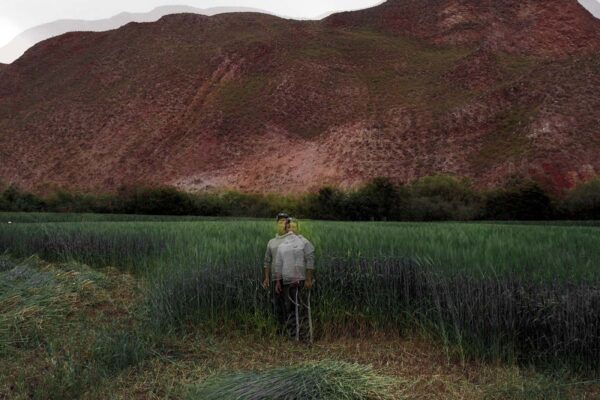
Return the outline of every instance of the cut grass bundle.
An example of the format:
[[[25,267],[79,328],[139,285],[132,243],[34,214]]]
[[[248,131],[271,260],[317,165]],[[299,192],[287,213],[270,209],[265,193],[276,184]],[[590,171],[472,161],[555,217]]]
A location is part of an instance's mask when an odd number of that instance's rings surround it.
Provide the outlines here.
[[[322,361],[290,367],[285,367],[259,372],[245,372],[233,374],[215,376],[193,387],[190,391],[188,399],[217,400],[324,400],[380,400],[392,398],[391,392],[394,382],[391,378],[376,374],[371,367],[362,365],[336,361]]]

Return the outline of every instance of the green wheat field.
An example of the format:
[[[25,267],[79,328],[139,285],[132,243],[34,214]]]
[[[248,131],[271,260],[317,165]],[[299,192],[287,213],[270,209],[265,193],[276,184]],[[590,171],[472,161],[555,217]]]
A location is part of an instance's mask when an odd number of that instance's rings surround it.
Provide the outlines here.
[[[0,213],[0,361],[0,398],[124,398],[259,399],[499,398],[592,398],[600,394],[600,230],[597,224],[410,223],[301,221],[300,232],[316,246],[316,276],[313,305],[317,341],[314,346],[297,345],[277,336],[267,293],[260,285],[264,250],[276,227],[271,220],[109,215]]]

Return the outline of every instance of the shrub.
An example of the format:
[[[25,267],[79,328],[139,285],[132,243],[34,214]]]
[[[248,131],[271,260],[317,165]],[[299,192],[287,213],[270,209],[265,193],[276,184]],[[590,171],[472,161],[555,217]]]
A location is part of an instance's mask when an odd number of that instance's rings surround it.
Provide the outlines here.
[[[117,212],[122,209],[122,205],[117,203],[115,196],[105,195],[96,195],[77,193],[72,193],[61,189],[51,194],[46,200],[48,209],[58,212],[85,213],[104,213]]]
[[[7,188],[6,188],[0,197],[0,207],[1,205],[5,211],[22,211],[26,212],[45,211],[47,208],[47,204],[39,197],[33,194],[20,190],[16,185],[11,185]]]
[[[466,202],[475,200],[476,196],[472,186],[471,182],[464,178],[460,178],[447,175],[439,175],[435,176],[430,176],[422,178],[415,182],[412,186],[413,191],[416,196],[423,197],[436,197],[447,201],[458,200],[464,201]]]
[[[358,190],[348,194],[343,205],[346,217],[352,220],[396,220],[402,218],[402,212],[406,207],[408,192],[402,187],[396,187],[389,178],[384,178],[380,177],[374,179]]]
[[[223,216],[228,215],[227,211],[219,197],[215,195],[211,194],[202,194],[200,195],[192,196],[193,210],[195,215],[208,216]]]
[[[246,194],[233,191],[230,191],[223,194],[219,199],[220,199],[225,210],[227,210],[227,215],[241,217],[270,217],[274,215],[274,211],[270,208],[272,207],[264,196],[256,194]]]
[[[550,197],[538,183],[528,181],[519,183],[502,190],[498,190],[488,193],[486,200],[484,214],[485,219],[496,220],[545,220],[553,217],[555,213]]]
[[[343,192],[338,189],[331,187],[325,187],[320,189],[316,195],[309,196],[309,206],[311,217],[317,219],[330,220],[343,219],[347,218],[344,211],[344,205],[345,197]]]
[[[563,204],[568,216],[575,219],[600,220],[600,178],[596,178],[594,179],[580,184],[569,193],[565,199]]]
[[[120,196],[123,198],[124,212],[131,213],[157,215],[188,215],[194,213],[194,203],[191,195],[179,191],[174,188],[168,187],[160,187],[156,188],[139,188],[131,190],[122,190]]]
[[[407,219],[419,221],[460,220],[473,220],[480,214],[481,202],[479,194],[474,190],[470,181],[452,176],[442,175],[421,178],[411,186],[412,194],[408,212]]]

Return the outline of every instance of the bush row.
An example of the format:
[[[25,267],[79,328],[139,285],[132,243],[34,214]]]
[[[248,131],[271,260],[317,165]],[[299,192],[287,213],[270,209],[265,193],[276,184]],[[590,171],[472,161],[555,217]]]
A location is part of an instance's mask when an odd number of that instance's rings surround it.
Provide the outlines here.
[[[59,190],[43,198],[10,185],[0,189],[0,211],[90,212],[96,213],[257,217],[270,217],[282,210],[286,210],[299,217],[330,220],[395,220],[399,221],[484,220],[552,220],[561,219],[600,220],[600,179],[597,178],[581,184],[560,196],[552,195],[536,182],[524,179],[513,179],[504,187],[486,191],[476,190],[468,179],[440,175],[423,178],[409,185],[396,185],[387,178],[376,178],[356,190],[345,191],[332,187],[323,187],[319,191],[296,197],[228,192],[194,194],[183,192],[171,187],[149,187],[121,188],[115,194],[97,195],[75,193]]]

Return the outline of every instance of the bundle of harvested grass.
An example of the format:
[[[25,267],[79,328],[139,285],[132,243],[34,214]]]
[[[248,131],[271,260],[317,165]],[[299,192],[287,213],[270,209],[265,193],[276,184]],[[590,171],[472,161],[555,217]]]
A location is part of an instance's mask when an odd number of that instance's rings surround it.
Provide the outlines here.
[[[215,376],[191,388],[188,399],[193,400],[197,399],[210,400],[301,400],[378,400],[391,399],[391,391],[394,381],[390,378],[376,374],[371,367],[362,365],[336,361],[319,361],[321,362],[305,363],[291,367],[282,367],[260,372],[246,372]]]

